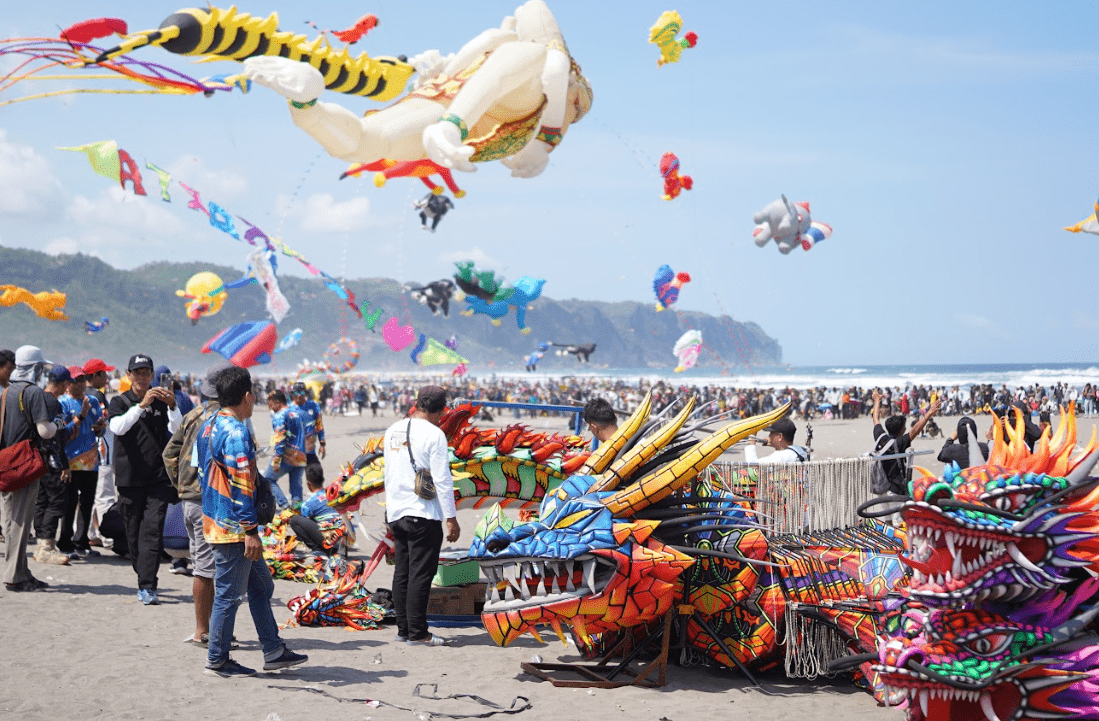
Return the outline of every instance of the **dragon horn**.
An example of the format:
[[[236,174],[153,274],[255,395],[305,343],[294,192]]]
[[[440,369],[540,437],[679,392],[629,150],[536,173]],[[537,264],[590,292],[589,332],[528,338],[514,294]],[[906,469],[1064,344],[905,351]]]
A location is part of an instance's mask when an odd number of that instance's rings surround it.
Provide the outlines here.
[[[700,442],[691,450],[678,459],[643,477],[626,488],[617,491],[603,501],[615,517],[631,515],[668,496],[691,481],[705,468],[736,442],[771,424],[785,415],[791,406],[787,403],[772,412],[742,420],[729,425]]]
[[[588,493],[614,490],[621,481],[628,480],[635,470],[657,453],[676,435],[692,412],[695,405],[695,398],[691,397],[681,412],[658,433],[650,436],[639,443],[621,458],[614,461],[590,488]]]
[[[594,475],[602,472],[614,459],[627,442],[648,418],[651,408],[653,392],[649,391],[637,410],[624,424],[620,425],[612,437],[598,447],[589,457],[585,464],[578,469],[575,475]]]

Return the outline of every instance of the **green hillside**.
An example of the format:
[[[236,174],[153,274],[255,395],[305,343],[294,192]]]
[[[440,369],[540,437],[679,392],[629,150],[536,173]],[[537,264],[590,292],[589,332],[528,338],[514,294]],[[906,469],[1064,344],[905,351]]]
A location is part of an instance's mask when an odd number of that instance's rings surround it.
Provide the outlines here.
[[[512,313],[497,328],[484,316],[463,317],[459,312],[466,304],[453,302],[450,317],[433,316],[426,307],[413,301],[393,279],[354,279],[346,284],[360,300],[385,309],[374,333],[317,280],[283,275],[279,283],[292,308],[279,327],[280,337],[298,326],[303,329],[302,345],[276,356],[275,364],[264,369],[287,373],[304,359],[319,360],[330,343],[345,334],[360,342],[360,370],[413,370],[407,350],[396,354],[384,344],[379,328],[390,315],[439,341],[457,335],[460,353],[471,360],[470,369],[520,370],[539,341],[598,344],[591,365],[615,368],[672,368],[676,362],[669,349],[687,328],[701,329],[705,344],[698,366],[719,371],[725,367],[781,364],[781,346],[755,324],[693,312],[654,312],[653,305],[627,301],[613,303],[539,298],[527,313],[530,335],[520,334]],[[255,286],[230,291],[222,310],[192,326],[175,294],[195,272],[213,271],[227,281],[241,277],[241,269],[204,263],[153,263],[129,271],[118,270],[93,257],[79,254],[55,256],[28,250],[0,247],[0,283],[26,287],[33,291],[56,289],[66,293],[69,321],[51,322],[37,317],[25,304],[0,309],[0,347],[13,348],[29,343],[41,346],[51,360],[73,364],[97,356],[117,365],[136,352],[143,352],[179,371],[198,371],[212,363],[212,357],[198,352],[205,342],[229,324],[266,318],[262,290]],[[547,353],[538,370],[574,370],[581,366],[573,356],[559,357]],[[83,322],[109,316],[110,326],[99,334],[85,334]]]

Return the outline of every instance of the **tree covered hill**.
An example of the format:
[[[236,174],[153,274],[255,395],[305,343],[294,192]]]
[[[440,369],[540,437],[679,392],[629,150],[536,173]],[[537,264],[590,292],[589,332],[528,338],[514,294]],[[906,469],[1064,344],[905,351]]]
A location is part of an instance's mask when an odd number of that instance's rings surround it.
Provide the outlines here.
[[[389,316],[440,342],[456,335],[459,353],[470,360],[470,370],[523,370],[525,359],[542,340],[564,344],[597,343],[591,367],[669,369],[676,364],[670,349],[684,330],[701,329],[705,343],[698,367],[715,369],[781,364],[781,346],[755,324],[696,312],[654,311],[653,305],[631,301],[609,302],[539,298],[527,313],[526,321],[533,331],[525,336],[518,329],[512,312],[496,327],[484,315],[462,316],[465,302],[452,302],[449,317],[433,316],[427,307],[413,301],[396,280],[378,278],[347,281],[359,302],[370,301],[369,311],[384,309],[374,332],[317,279],[283,275],[279,283],[292,308],[278,329],[280,337],[297,327],[304,331],[300,346],[275,356],[275,363],[262,369],[288,373],[303,359],[320,360],[328,346],[342,336],[354,338],[360,346],[359,370],[413,370],[408,349],[394,353],[382,340],[381,326]],[[13,349],[27,343],[41,346],[49,359],[69,364],[100,356],[111,364],[123,364],[134,352],[143,352],[179,371],[201,371],[217,357],[199,353],[204,343],[230,324],[266,318],[262,289],[254,285],[230,291],[221,311],[192,325],[184,311],[184,300],[174,295],[194,273],[211,270],[227,282],[241,278],[241,269],[207,263],[156,262],[130,270],[117,270],[98,259],[83,254],[54,256],[39,252],[0,246],[0,284],[22,286],[34,292],[56,289],[67,294],[66,321],[53,322],[39,318],[24,304],[0,308],[0,347]],[[574,356],[555,357],[551,348],[539,365],[539,370],[568,371],[582,368]],[[110,317],[110,326],[99,334],[85,334],[84,321]]]

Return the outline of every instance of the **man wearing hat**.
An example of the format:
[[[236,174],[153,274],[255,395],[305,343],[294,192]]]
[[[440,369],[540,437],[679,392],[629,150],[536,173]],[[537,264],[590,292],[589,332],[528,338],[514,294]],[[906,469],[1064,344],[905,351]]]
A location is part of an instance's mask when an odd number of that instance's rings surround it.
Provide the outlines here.
[[[395,540],[394,553],[395,564],[392,593],[398,632],[397,640],[413,645],[444,646],[445,640],[430,633],[427,624],[427,611],[431,581],[436,572],[443,538],[443,520],[447,521],[447,542],[457,541],[461,532],[457,520],[446,438],[438,426],[446,409],[446,390],[437,386],[421,387],[409,418],[398,421],[388,428],[384,436],[386,519]],[[416,468],[430,470],[437,496],[427,501],[415,493]]]
[[[183,421],[174,396],[169,388],[153,387],[154,365],[150,356],[140,353],[130,357],[126,371],[132,387],[111,400],[108,412],[109,426],[114,436],[113,452],[115,467],[116,485],[120,500],[119,506],[126,528],[126,538],[133,567],[138,577],[138,596],[144,605],[158,605],[157,590],[157,574],[163,547],[163,529],[168,506],[178,498],[164,465],[162,453],[172,435]]]
[[[208,640],[210,616],[214,598],[214,572],[215,568],[213,550],[203,534],[202,486],[197,465],[192,465],[192,451],[197,437],[205,423],[220,410],[216,387],[217,377],[232,364],[221,362],[210,367],[199,386],[202,404],[185,415],[180,426],[173,434],[162,455],[168,475],[176,489],[182,503],[184,518],[193,570],[192,590],[195,616],[195,630],[190,642],[206,647]]]
[[[750,463],[766,464],[806,462],[809,458],[806,450],[793,444],[797,429],[794,423],[787,418],[782,418],[763,430],[769,434],[763,445],[771,446],[775,450],[772,454],[761,459],[757,456],[755,436],[750,437],[745,450],[745,462]]]
[[[68,565],[70,560],[72,518],[69,519],[69,532],[70,547],[63,552],[55,542],[59,526],[63,527],[67,508],[71,476],[66,456],[60,456],[63,468],[47,468],[46,472],[39,480],[39,487],[34,516],[34,527],[38,545],[33,557],[36,562],[45,564]],[[65,445],[72,429],[65,425],[63,404],[60,399],[64,396],[72,376],[65,366],[55,365],[48,373],[45,389],[45,397],[49,414],[60,427],[58,432],[50,442]]]
[[[93,507],[91,528],[89,532],[89,544],[93,546],[104,546],[104,541],[98,533],[99,521],[115,503],[117,496],[115,487],[111,454],[113,443],[113,435],[105,424],[103,431],[100,435],[98,477]],[[105,419],[108,406],[106,395],[110,378],[107,373],[116,369],[108,365],[101,359],[93,358],[84,363],[83,369],[86,380],[86,394],[98,400],[104,412]]]
[[[68,370],[70,376],[67,393],[59,398],[63,409],[67,435],[65,450],[72,476],[67,491],[67,501],[58,544],[59,550],[66,553],[75,553],[79,557],[100,555],[89,546],[90,523],[98,479],[99,453],[99,439],[106,426],[105,412],[97,399],[86,393],[86,376],[82,366],[71,366]],[[74,520],[77,524],[74,538]]]
[[[3,435],[0,439],[0,448],[8,448],[31,438],[51,439],[58,433],[58,425],[48,413],[46,394],[37,384],[44,378],[47,361],[38,347],[28,345],[18,348],[15,354],[15,369],[12,373],[8,385],[0,396],[0,407],[4,415]],[[27,542],[39,489],[39,480],[37,479],[17,491],[0,493],[0,516],[3,520],[3,534],[7,540],[4,546],[2,575],[6,590],[14,592],[33,591],[48,587],[47,583],[34,579],[29,570],[26,557]]]

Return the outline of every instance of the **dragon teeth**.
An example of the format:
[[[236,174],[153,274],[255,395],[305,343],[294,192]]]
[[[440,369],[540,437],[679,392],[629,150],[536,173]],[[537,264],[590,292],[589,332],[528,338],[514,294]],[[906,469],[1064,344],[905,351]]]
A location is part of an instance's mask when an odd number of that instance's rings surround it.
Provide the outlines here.
[[[589,589],[594,592],[596,590],[595,579],[595,566],[596,562],[593,560],[589,560],[584,562],[583,566],[585,581]]]
[[[1001,721],[996,714],[990,696],[987,692],[982,692],[980,695],[980,706],[988,721]]]
[[[566,591],[572,592],[576,590],[573,580],[574,566],[575,564],[573,560],[569,559],[565,563],[567,578],[567,582]]]

